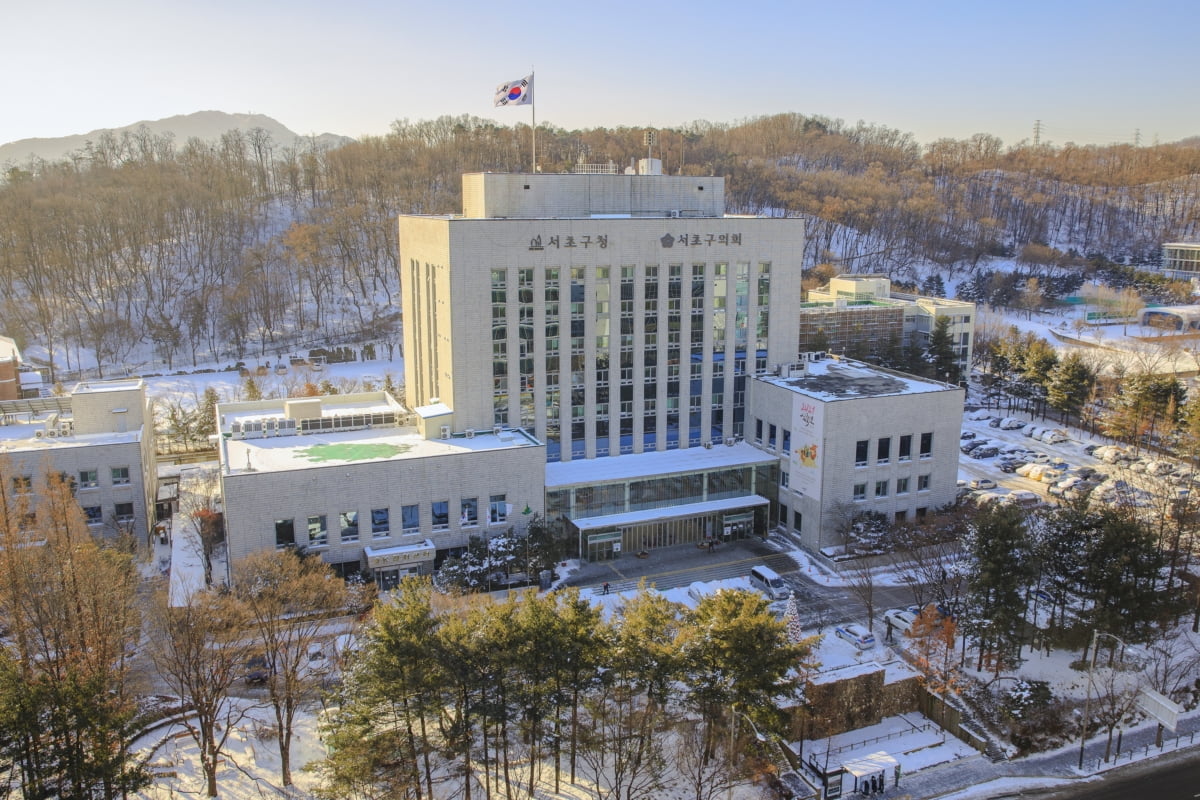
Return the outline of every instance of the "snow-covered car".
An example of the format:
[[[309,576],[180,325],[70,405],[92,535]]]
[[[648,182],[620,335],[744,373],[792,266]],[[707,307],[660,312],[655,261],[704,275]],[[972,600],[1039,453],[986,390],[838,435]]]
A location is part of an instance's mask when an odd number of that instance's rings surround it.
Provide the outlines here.
[[[968,485],[970,489],[981,490],[989,490],[994,489],[998,486],[994,480],[987,478],[978,478],[970,481]]]
[[[991,415],[987,410],[979,409],[978,410],[970,412],[966,414],[966,419],[974,421],[981,421],[990,419]]]
[[[999,449],[994,446],[985,446],[973,449],[969,454],[972,458],[979,459],[983,459],[995,457],[999,454]]]
[[[974,431],[966,430],[968,431],[963,431],[960,435],[960,440],[967,441],[965,440],[975,439],[977,435]]]
[[[856,623],[846,623],[835,627],[834,632],[836,636],[851,644],[859,650],[869,649],[875,647],[875,639],[871,632],[863,626]]]
[[[1023,428],[1030,423],[1018,418],[1009,417],[1002,420],[998,426],[1003,430],[1015,430]]]

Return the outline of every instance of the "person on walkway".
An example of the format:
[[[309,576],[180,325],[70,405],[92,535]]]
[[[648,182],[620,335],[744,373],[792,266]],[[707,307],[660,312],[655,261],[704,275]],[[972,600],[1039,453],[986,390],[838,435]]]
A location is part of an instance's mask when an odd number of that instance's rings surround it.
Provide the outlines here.
[[[886,621],[886,637],[885,641],[889,642],[893,642],[893,625],[890,619]]]
[[[602,594],[606,596],[609,592],[610,585],[607,581],[602,584]]]
[[[715,543],[715,541],[711,540],[709,540],[708,545],[708,552],[711,553],[714,551]]]

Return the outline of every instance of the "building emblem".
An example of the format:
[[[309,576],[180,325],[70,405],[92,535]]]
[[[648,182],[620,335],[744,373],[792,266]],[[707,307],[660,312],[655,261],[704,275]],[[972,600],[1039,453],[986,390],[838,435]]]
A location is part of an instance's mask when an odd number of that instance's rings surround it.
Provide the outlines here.
[[[674,246],[675,239],[672,235],[668,233],[661,238],[661,243],[664,248],[670,248]]]

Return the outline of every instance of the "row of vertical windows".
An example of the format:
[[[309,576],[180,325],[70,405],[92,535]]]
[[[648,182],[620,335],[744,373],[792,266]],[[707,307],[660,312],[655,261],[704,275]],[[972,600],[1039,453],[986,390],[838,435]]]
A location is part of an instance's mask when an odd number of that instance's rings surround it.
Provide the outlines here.
[[[891,445],[892,437],[882,437],[876,441],[876,465],[884,465],[890,463],[891,457]],[[870,440],[856,440],[854,466],[859,467],[869,466]],[[899,462],[909,462],[912,458],[912,435],[903,435],[898,438],[898,450],[897,457]],[[920,433],[919,446],[919,458],[928,459],[932,457],[932,448],[933,436],[932,432]]]
[[[879,498],[887,497],[891,488],[891,480],[879,480],[874,483],[874,497]],[[869,485],[865,482],[853,484],[852,495],[854,501],[863,501],[867,499]],[[895,480],[894,492],[897,496],[910,493],[910,478],[902,477]],[[930,474],[917,475],[917,491],[928,491],[930,487]]]
[[[327,515],[315,514],[305,518],[308,547],[322,547],[329,544],[329,519]],[[337,532],[342,543],[352,543],[360,541],[360,516],[357,510],[340,512],[335,519]],[[389,508],[371,509],[369,519],[371,539],[386,539],[392,535],[392,520]],[[290,547],[296,544],[296,526],[293,517],[274,520],[276,548]],[[402,505],[400,519],[402,536],[420,533],[420,505]],[[508,520],[508,507],[505,494],[490,495],[488,509],[487,524],[502,524]],[[449,530],[449,500],[429,503],[431,524],[434,531]],[[460,528],[480,525],[478,498],[465,498],[460,501]]]

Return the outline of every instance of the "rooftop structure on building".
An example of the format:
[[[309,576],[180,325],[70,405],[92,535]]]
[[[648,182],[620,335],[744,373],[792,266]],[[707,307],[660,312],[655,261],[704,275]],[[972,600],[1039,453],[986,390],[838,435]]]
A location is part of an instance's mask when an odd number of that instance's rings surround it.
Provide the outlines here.
[[[799,350],[803,352],[822,350],[853,357],[896,361],[899,348],[909,346],[926,347],[938,318],[948,318],[949,330],[961,370],[969,370],[973,348],[975,304],[968,302],[892,291],[889,277],[877,274],[843,274],[832,279],[826,287],[810,290],[801,310]]]

